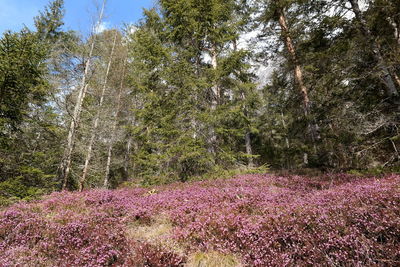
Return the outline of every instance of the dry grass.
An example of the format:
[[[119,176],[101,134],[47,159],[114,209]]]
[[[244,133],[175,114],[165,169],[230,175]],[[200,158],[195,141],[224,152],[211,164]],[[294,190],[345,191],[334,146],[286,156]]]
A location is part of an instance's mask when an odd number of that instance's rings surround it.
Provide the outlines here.
[[[127,232],[128,238],[138,241],[143,241],[152,245],[161,247],[167,250],[175,253],[179,255],[184,255],[184,248],[174,240],[170,238],[172,232],[173,226],[166,217],[161,215],[154,219],[152,223],[148,225],[138,224],[132,224],[129,228]]]
[[[206,253],[200,252],[196,252],[190,256],[186,265],[184,266],[189,267],[242,267],[243,265],[241,264],[239,259],[234,255],[226,255],[216,252],[210,252]]]

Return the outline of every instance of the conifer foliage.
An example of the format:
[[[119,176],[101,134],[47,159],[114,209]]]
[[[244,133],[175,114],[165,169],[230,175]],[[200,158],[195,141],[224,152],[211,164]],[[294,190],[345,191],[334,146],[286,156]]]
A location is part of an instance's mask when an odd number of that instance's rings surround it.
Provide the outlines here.
[[[380,0],[362,1],[268,0],[159,0],[156,8],[144,10],[142,19],[134,25],[127,25],[122,29],[99,29],[107,14],[107,1],[100,1],[91,32],[87,37],[64,29],[64,1],[54,0],[34,18],[35,29],[26,28],[19,32],[5,32],[0,39],[0,201],[7,204],[19,199],[29,199],[54,190],[81,190],[100,187],[114,188],[124,183],[148,185],[193,179],[231,172],[255,172],[259,166],[281,169],[317,168],[321,170],[355,170],[372,169],[378,172],[398,169],[400,157],[399,147],[400,35],[399,5],[392,1]]]

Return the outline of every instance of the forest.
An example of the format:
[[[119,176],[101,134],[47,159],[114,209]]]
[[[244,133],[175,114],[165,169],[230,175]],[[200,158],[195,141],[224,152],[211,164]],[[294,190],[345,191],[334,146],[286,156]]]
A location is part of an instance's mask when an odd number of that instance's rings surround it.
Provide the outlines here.
[[[0,202],[5,203],[21,199],[28,199],[58,190],[79,190],[102,187],[115,188],[124,183],[150,185],[240,173],[255,173],[267,170],[290,170],[313,169],[325,172],[379,173],[399,171],[400,73],[400,4],[395,1],[379,0],[362,2],[338,0],[326,1],[174,0],[159,0],[153,9],[144,10],[143,19],[135,25],[126,25],[121,29],[97,30],[106,12],[106,2],[93,11],[96,17],[91,34],[83,37],[79,32],[63,31],[63,0],[50,2],[35,18],[35,30],[26,28],[19,32],[4,32],[0,42]]]
[[[91,9],[94,19],[89,34],[65,29],[65,0],[52,0],[34,17],[34,27],[4,32],[0,39],[0,266],[211,266],[400,266],[400,256],[400,0],[156,0],[153,8],[143,10],[142,19],[136,23],[127,23],[118,28],[101,28],[108,13],[106,0],[97,1],[97,8]]]
[[[323,171],[373,172],[399,171],[400,73],[400,2],[384,0],[366,1],[276,1],[214,0],[210,1],[160,0],[153,9],[145,10],[143,19],[136,25],[126,25],[121,29],[97,30],[106,13],[106,2],[95,12],[96,18],[90,36],[83,36],[76,32],[63,30],[64,2],[57,0],[50,3],[35,19],[35,29],[4,33],[0,42],[0,108],[0,200],[5,203],[19,199],[31,198],[57,190],[81,190],[85,188],[115,188],[124,183],[152,185],[237,173],[262,172],[267,169],[280,170],[316,169]]]

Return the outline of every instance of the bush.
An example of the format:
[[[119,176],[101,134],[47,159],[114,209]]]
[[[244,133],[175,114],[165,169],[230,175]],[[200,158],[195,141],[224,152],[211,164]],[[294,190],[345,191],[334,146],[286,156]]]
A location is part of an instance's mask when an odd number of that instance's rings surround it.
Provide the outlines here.
[[[37,199],[43,195],[49,193],[55,189],[55,183],[53,182],[54,176],[44,174],[40,169],[29,167],[23,167],[19,170],[20,175],[14,178],[11,178],[0,183],[0,206],[9,205],[17,201],[22,200],[30,200]]]
[[[28,265],[55,266],[59,265],[78,266],[180,266],[193,260],[189,255],[206,255],[200,261],[216,259],[212,255],[231,255],[230,259],[248,266],[377,266],[398,265],[400,258],[400,175],[389,175],[378,179],[342,174],[307,177],[301,176],[278,176],[258,174],[249,174],[230,179],[222,179],[188,183],[180,183],[152,188],[134,188],[111,191],[97,190],[75,193],[54,193],[43,200],[30,203],[20,203],[0,212],[0,251],[0,266]],[[171,227],[167,234],[162,236],[178,246],[180,251],[171,252],[166,246],[154,245],[129,234],[133,227],[153,225],[161,215]]]

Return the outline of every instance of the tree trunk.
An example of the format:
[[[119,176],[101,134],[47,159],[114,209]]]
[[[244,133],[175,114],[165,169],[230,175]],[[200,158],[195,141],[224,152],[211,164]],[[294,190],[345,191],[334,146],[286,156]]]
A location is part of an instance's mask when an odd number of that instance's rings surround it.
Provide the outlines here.
[[[290,148],[290,144],[288,136],[286,133],[287,128],[283,112],[281,110],[281,119],[283,128],[285,131],[285,144],[287,149],[289,150]],[[288,169],[290,169],[291,168],[290,157],[285,157],[286,167]]]
[[[400,45],[400,24],[396,23],[394,19],[392,17],[388,17],[388,21],[393,27],[394,33],[394,37],[397,42],[398,46],[396,50],[399,51]],[[396,72],[396,69],[393,68],[391,71],[392,71],[393,77],[396,83],[398,88],[400,88],[400,79]]]
[[[108,81],[108,78],[112,62],[114,52],[116,43],[117,33],[115,33],[115,34],[108,64],[102,88],[99,104],[97,112],[95,118],[92,130],[92,133],[87,150],[83,172],[78,184],[79,188],[78,187],[79,191],[83,191],[83,186],[88,172],[89,164],[91,159],[94,142],[95,142],[96,134],[100,118],[101,109],[103,104]]]
[[[211,109],[213,112],[216,111],[217,107],[219,103],[220,95],[220,88],[217,80],[215,80],[215,84],[212,86]],[[217,138],[214,126],[212,126],[210,130],[209,143],[209,149],[208,149],[211,154],[215,155],[216,153]],[[218,63],[217,56],[218,56],[216,44],[215,46],[214,44],[210,50],[211,56],[211,62],[213,70],[216,71],[218,67]]]
[[[290,34],[289,28],[287,22],[284,11],[283,9],[279,9],[278,12],[279,18],[279,22],[282,32],[282,36],[284,40],[286,48],[288,51],[294,66],[294,74],[295,82],[297,83],[302,100],[303,104],[303,110],[306,120],[309,120],[308,117],[310,110],[310,102],[308,94],[308,90],[306,86],[304,81],[303,74],[297,55],[293,40]],[[314,146],[314,150],[316,151],[315,141],[320,138],[317,132],[319,126],[315,123],[308,122],[309,133]],[[306,160],[303,162],[309,162]]]
[[[65,190],[67,188],[68,178],[71,166],[72,154],[75,142],[76,129],[78,125],[80,120],[80,116],[82,109],[83,101],[86,95],[88,87],[87,80],[92,57],[96,41],[94,33],[92,33],[92,41],[90,49],[88,58],[85,64],[84,74],[82,78],[80,90],[78,95],[73,114],[69,129],[67,140],[67,145],[64,152],[63,158],[60,165],[59,170],[59,180],[63,180],[62,186],[62,190]],[[101,23],[104,13],[105,2],[104,0],[99,16],[98,23]]]
[[[282,111],[281,113],[281,119],[283,128],[286,132],[287,126],[286,128],[286,123],[284,119],[284,115]],[[285,142],[287,149],[290,149],[290,145],[289,140],[287,136],[285,136]]]
[[[390,25],[391,24],[393,28],[393,32],[395,40],[396,40],[399,45],[400,45],[400,24],[396,22],[396,21],[393,16],[388,16],[387,19]],[[390,4],[389,2],[388,4]]]
[[[251,137],[250,132],[247,132],[245,136],[245,142],[246,150],[246,154],[252,156],[253,154],[251,143]],[[251,157],[249,157],[248,164],[249,167],[253,167],[254,165],[253,158]]]
[[[113,125],[111,131],[111,135],[107,156],[106,171],[103,186],[105,187],[103,188],[108,188],[110,169],[112,156],[112,152],[115,139],[115,134],[117,126],[118,114],[120,110],[121,102],[121,97],[123,89],[124,84],[125,72],[125,65],[126,63],[124,62],[121,79],[120,86],[117,99],[117,106],[115,114],[113,120]]]
[[[253,159],[251,156],[253,156],[253,151],[251,143],[251,125],[248,125],[248,127],[247,131],[245,135],[245,140],[246,154],[250,156],[248,162],[248,166],[251,167],[255,166],[254,165]],[[244,112],[245,116],[248,116],[248,111],[245,105],[244,108]],[[242,99],[245,100],[245,96],[246,95],[242,94]]]
[[[290,34],[285,15],[283,10],[281,8],[279,11],[279,23],[282,31],[282,35],[284,39],[285,45],[288,51],[292,61],[294,65],[294,77],[299,89],[302,99],[303,105],[303,109],[306,116],[308,116],[310,103],[308,95],[308,90],[305,85],[302,71],[297,56],[293,41]]]
[[[246,154],[250,156],[249,158],[248,161],[248,167],[254,167],[254,162],[252,157],[251,156],[253,156],[253,151],[251,143],[251,131],[250,126],[252,125],[248,125],[248,127],[247,131],[245,135],[245,142]],[[234,39],[233,42],[233,51],[236,52],[237,52],[238,47],[237,44],[237,39]],[[246,117],[248,116],[248,111],[246,105],[244,105],[243,110]],[[246,96],[244,92],[242,92],[241,95],[242,101],[244,101],[246,100]]]
[[[123,178],[126,180],[129,178],[130,173],[129,169],[131,146],[132,148],[132,138],[130,134],[129,133],[127,145],[126,148],[126,150],[124,158],[124,172],[126,177]]]
[[[193,139],[197,139],[199,135],[198,132],[198,127],[200,124],[195,114],[189,117],[191,117],[191,125],[193,132],[192,137]],[[200,73],[202,58],[201,60],[201,55],[202,54],[198,53],[195,58],[195,74],[198,80],[199,78],[200,80]],[[198,100],[198,96],[199,95],[195,94],[192,96],[194,97],[194,101],[196,102],[200,101]],[[197,47],[198,47],[198,45],[194,46]]]
[[[374,58],[378,65],[379,74],[379,78],[380,78],[385,87],[387,96],[391,98],[399,95],[396,89],[395,85],[394,80],[384,59],[381,53],[379,44],[375,41],[370,30],[369,29],[360,9],[358,2],[358,0],[349,0],[356,19],[359,25],[360,32],[363,34],[367,41],[371,46],[371,48]]]
[[[400,87],[400,79],[396,73],[394,71],[394,75],[393,73],[396,82],[399,87]]]

